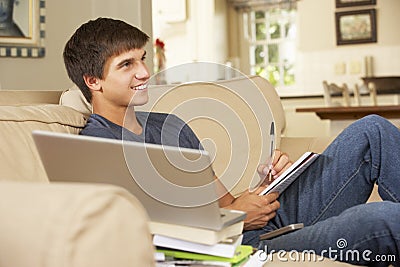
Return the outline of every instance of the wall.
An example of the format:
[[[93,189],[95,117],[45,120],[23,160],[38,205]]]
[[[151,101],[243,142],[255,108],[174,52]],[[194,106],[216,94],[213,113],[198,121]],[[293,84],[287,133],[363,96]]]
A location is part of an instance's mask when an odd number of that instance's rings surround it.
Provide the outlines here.
[[[121,19],[141,28],[151,36],[152,32],[151,21],[151,1],[131,0],[116,0],[112,1],[104,0],[87,0],[83,1],[77,0],[62,1],[46,0],[46,37],[45,41],[46,51],[46,56],[43,58],[0,58],[0,81],[1,89],[49,90],[64,90],[72,85],[68,78],[63,64],[62,53],[65,43],[73,33],[78,26],[89,20],[101,16]],[[152,67],[152,49],[151,44],[147,47],[149,63]]]
[[[340,84],[346,82],[352,88],[355,83],[361,83],[360,77],[364,76],[364,56],[373,56],[375,75],[400,75],[400,35],[396,34],[396,28],[400,23],[400,0],[383,0],[377,1],[377,5],[373,6],[377,11],[377,28],[378,42],[373,44],[348,45],[336,46],[335,12],[339,10],[335,8],[335,0],[304,0],[298,2],[298,50],[296,75],[297,83],[294,92],[279,92],[281,96],[322,96],[322,81],[326,80]],[[324,101],[322,97],[312,97],[308,98],[286,98],[282,100],[287,120],[286,136],[330,136],[330,121],[320,120],[314,113],[297,113],[295,108],[304,107],[315,107],[324,106]],[[240,63],[239,67],[242,72],[248,73],[250,68],[248,61],[248,44],[243,25],[247,25],[242,16],[233,9],[229,7],[229,38],[230,44],[229,57],[239,59]],[[392,96],[378,96],[378,104],[396,104],[396,98]],[[334,68],[338,66],[344,65],[345,70],[344,74],[337,74]],[[355,71],[349,67],[354,65],[359,66],[359,70]],[[363,105],[368,104],[369,99],[363,99]],[[351,8],[351,9],[369,8],[372,6]],[[345,8],[341,10],[350,10],[350,8]]]
[[[378,44],[336,46],[334,18],[335,8],[334,1],[307,0],[298,2],[299,22],[298,67],[296,71],[298,83],[296,90],[296,94],[322,94],[322,79],[340,83],[347,82],[350,86],[359,81],[359,77],[363,75],[363,56],[373,56],[376,75],[400,75],[400,35],[394,33],[393,28],[400,23],[400,1],[396,0],[377,1]],[[75,29],[83,22],[99,16],[110,16],[122,19],[140,27],[148,33],[152,33],[151,1],[135,0],[87,0],[53,1],[47,0],[46,5],[46,57],[40,59],[0,58],[0,86],[4,89],[62,89],[70,85],[63,66],[62,57],[63,46]],[[248,73],[248,65],[245,64],[248,58],[247,42],[240,25],[244,23],[234,10],[228,6],[225,0],[185,0],[187,16],[185,21],[175,23],[166,23],[155,18],[156,30],[154,36],[166,39],[167,66],[174,66],[182,63],[198,61],[209,61],[221,63],[231,60],[234,67],[239,67],[244,73]],[[352,62],[361,65],[360,73],[349,74],[349,67]],[[335,74],[335,66],[345,64],[346,74]],[[152,67],[152,48],[148,46],[148,64]],[[152,0],[156,3],[165,0]]]
[[[394,27],[400,23],[400,19],[398,15],[400,11],[400,1],[396,0],[378,0],[376,5],[368,6],[361,6],[336,9],[334,1],[307,0],[298,2],[299,24],[299,43],[298,47],[300,51],[309,51],[328,50],[337,48],[344,49],[355,47],[359,48],[365,46],[372,47],[382,45],[380,46],[400,45],[400,36],[393,33]],[[368,8],[376,8],[377,12],[377,21],[378,43],[369,45],[356,45],[336,46],[335,17],[335,11],[341,11],[356,10]]]
[[[298,32],[299,39],[296,78],[297,76],[297,89],[300,93],[309,94],[317,94],[322,92],[322,80],[326,80],[338,83],[348,83],[351,89],[355,83],[361,83],[360,77],[365,76],[365,66],[364,59],[368,56],[372,56],[373,62],[374,75],[400,75],[400,35],[395,34],[395,27],[400,24],[400,18],[398,15],[400,11],[400,1],[396,0],[390,0],[378,1],[375,6],[345,8],[335,9],[335,1],[306,0],[298,2],[299,25]],[[377,34],[378,42],[370,44],[348,45],[337,46],[336,41],[335,18],[335,12],[367,8],[376,8],[377,14]]]
[[[395,27],[400,24],[400,0],[378,0],[376,6],[378,18],[378,44],[372,44],[343,46],[337,47],[335,37],[334,12],[336,11],[333,0],[305,0],[298,3],[299,13],[299,65],[297,76],[299,83],[297,92],[307,94],[321,94],[323,79],[340,82],[349,80],[352,84],[362,73],[354,75],[335,75],[334,70],[335,64],[343,62],[347,65],[351,61],[362,61],[365,55],[373,55],[375,63],[375,75],[400,75],[400,35],[396,34]],[[65,43],[76,28],[85,21],[100,16],[109,16],[122,19],[137,26],[152,35],[151,0],[85,0],[54,1],[46,0],[46,57],[40,59],[0,58],[0,84],[3,89],[62,90],[71,86],[62,61],[62,51]],[[227,60],[233,60],[237,67],[239,62],[244,65],[248,56],[245,39],[241,34],[243,22],[240,16],[222,0],[186,0],[186,19],[180,22],[165,24],[164,30],[153,35],[166,39],[167,64],[175,65],[184,62],[190,62],[202,60],[223,63]],[[299,114],[294,111],[296,107],[318,106],[323,105],[322,98],[283,100],[288,120],[288,136],[326,135],[327,122],[319,120],[314,114]],[[148,46],[148,65],[152,66],[152,48]]]
[[[400,36],[395,33],[396,26],[400,24],[400,19],[398,15],[400,11],[400,1],[393,0],[378,1],[374,7],[377,11],[377,32],[378,42],[373,44],[348,45],[336,46],[335,17],[335,12],[349,10],[351,8],[335,9],[335,1],[306,0],[298,2],[298,12],[299,34],[297,66],[296,74],[297,80],[296,92],[304,95],[311,94],[322,94],[322,80],[338,83],[347,83],[351,89],[355,83],[361,83],[360,77],[364,76],[365,70],[364,57],[369,56],[373,58],[375,75],[400,75]],[[288,126],[286,134],[290,136],[327,136],[331,134],[329,121],[319,119],[314,113],[296,113],[295,109],[301,107],[313,107],[324,106],[323,98],[295,98],[293,99],[284,99],[283,103],[287,119]],[[393,96],[378,96],[378,104],[398,104],[398,99]],[[338,66],[344,66],[344,73],[337,73],[334,69]],[[363,99],[363,105],[369,105],[369,99]],[[352,70],[351,65],[360,67],[358,71]],[[364,8],[366,7],[354,7],[350,10]]]

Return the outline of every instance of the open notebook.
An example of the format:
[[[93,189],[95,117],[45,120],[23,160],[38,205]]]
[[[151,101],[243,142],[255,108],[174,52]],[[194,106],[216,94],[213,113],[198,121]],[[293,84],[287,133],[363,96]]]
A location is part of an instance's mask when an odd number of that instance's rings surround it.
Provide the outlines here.
[[[264,195],[269,193],[276,192],[282,193],[289,185],[297,179],[302,172],[316,160],[319,154],[312,152],[306,152],[283,173],[277,178],[264,190],[259,195]]]

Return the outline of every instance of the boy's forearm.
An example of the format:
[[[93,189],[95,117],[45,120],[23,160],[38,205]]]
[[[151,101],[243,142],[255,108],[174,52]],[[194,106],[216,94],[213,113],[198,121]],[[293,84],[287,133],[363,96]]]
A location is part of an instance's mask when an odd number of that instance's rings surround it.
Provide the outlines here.
[[[235,198],[226,188],[218,178],[219,177],[215,176],[217,187],[217,196],[223,196],[219,198],[219,206],[221,207],[225,207],[231,205],[235,199]]]

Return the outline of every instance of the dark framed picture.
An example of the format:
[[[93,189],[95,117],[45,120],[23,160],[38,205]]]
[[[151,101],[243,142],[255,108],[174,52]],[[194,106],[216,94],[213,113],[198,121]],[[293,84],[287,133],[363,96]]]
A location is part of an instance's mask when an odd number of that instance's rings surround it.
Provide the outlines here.
[[[370,5],[374,5],[376,4],[376,0],[336,0],[336,8],[347,7],[357,6]]]
[[[375,9],[367,9],[363,10],[359,10],[340,12],[335,12],[336,29],[337,45],[358,44],[369,43],[373,43],[377,42],[376,12]]]
[[[0,30],[0,57],[44,57],[45,53],[44,39],[45,37],[45,0],[0,0],[0,21],[1,25]]]

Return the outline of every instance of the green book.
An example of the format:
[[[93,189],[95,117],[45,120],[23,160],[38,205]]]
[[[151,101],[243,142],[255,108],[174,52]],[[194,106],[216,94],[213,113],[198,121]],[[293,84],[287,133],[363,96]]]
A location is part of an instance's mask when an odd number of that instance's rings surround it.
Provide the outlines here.
[[[188,252],[179,250],[161,249],[157,249],[157,252],[164,253],[165,257],[172,257],[178,259],[188,259],[192,260],[211,261],[218,261],[229,262],[233,264],[239,263],[240,262],[247,258],[253,253],[253,248],[252,246],[240,245],[235,252],[235,254],[232,258],[228,258],[203,254]]]

